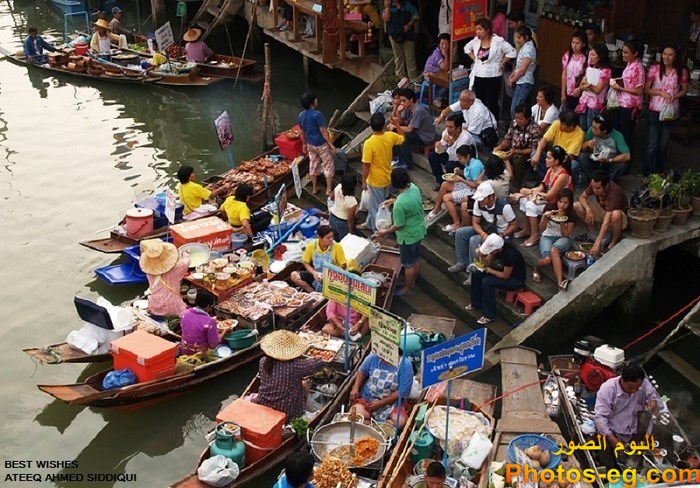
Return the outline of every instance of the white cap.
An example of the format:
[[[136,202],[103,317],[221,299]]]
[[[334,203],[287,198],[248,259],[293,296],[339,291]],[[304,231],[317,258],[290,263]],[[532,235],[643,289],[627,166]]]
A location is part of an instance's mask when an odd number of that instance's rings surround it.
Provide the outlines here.
[[[495,193],[493,188],[490,183],[486,182],[482,182],[477,188],[473,196],[473,198],[476,202],[480,202],[487,198]]]
[[[483,243],[479,249],[480,253],[483,255],[487,255],[502,248],[504,245],[504,239],[497,234],[494,233],[489,235]]]

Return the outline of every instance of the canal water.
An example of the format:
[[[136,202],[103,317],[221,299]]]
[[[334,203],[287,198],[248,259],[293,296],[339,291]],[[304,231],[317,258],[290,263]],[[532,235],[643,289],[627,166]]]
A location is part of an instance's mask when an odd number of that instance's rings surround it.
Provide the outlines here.
[[[115,223],[141,192],[175,186],[175,170],[182,164],[194,165],[200,180],[229,168],[228,156],[220,151],[212,122],[225,109],[230,115],[235,138],[233,153],[236,160],[250,158],[261,152],[260,116],[262,84],[240,82],[234,91],[232,82],[192,91],[88,82],[45,74],[0,60],[0,220],[2,224],[0,243],[4,263],[0,266],[3,326],[0,330],[0,371],[4,379],[0,391],[0,461],[76,460],[79,467],[66,473],[135,474],[138,480],[128,483],[91,483],[77,486],[162,486],[188,473],[205,444],[203,436],[222,404],[243,390],[256,371],[254,366],[160,405],[133,412],[115,412],[66,406],[36,389],[36,384],[73,383],[96,371],[78,365],[38,366],[20,349],[64,341],[68,332],[81,326],[72,303],[74,295],[94,298],[99,294],[119,305],[144,290],[138,287],[110,288],[95,278],[94,269],[112,263],[116,258],[80,247],[77,241],[99,237],[95,232]],[[63,19],[42,0],[23,0],[0,3],[0,46],[11,52],[19,51],[28,26],[36,25],[46,38],[62,39]],[[272,94],[278,126],[285,129],[294,124],[304,83],[299,54],[272,43]],[[315,88],[327,120],[336,108],[343,109],[363,88],[363,83],[341,72],[319,69],[316,75],[323,85]],[[38,469],[34,463],[30,469],[2,469],[0,486],[51,486],[52,482],[10,482],[5,474],[56,474],[60,469]],[[229,51],[225,34],[210,41],[219,52]],[[244,30],[233,33],[233,42],[240,53]],[[76,486],[58,482],[56,486]]]

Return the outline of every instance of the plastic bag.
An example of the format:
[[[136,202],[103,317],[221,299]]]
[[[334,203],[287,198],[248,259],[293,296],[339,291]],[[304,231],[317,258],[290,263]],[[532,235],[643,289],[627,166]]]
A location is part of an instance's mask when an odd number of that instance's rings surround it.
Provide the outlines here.
[[[197,470],[198,479],[203,482],[213,486],[220,487],[227,486],[237,479],[240,473],[239,466],[229,458],[221,455],[216,455],[204,461]]]
[[[380,206],[377,212],[375,223],[377,230],[386,230],[392,226],[392,216],[391,211],[388,207],[384,206]]]
[[[472,469],[479,469],[489,454],[492,448],[492,442],[480,432],[476,432],[471,439],[466,449],[462,453],[460,458],[462,462]]]
[[[358,209],[359,211],[363,211],[365,212],[369,211],[369,204],[370,198],[369,191],[367,190],[363,190],[361,194],[360,203],[359,201]]]
[[[662,109],[659,113],[659,120],[662,122],[666,122],[676,120],[677,116],[675,108],[672,103],[666,103]]]
[[[387,109],[392,103],[391,92],[392,91],[388,90],[384,92],[377,95],[378,96],[369,102],[370,113],[373,114],[377,112],[384,113]]]
[[[137,383],[137,378],[130,368],[126,368],[124,369],[112,371],[107,374],[103,380],[102,386],[103,390],[108,390],[122,387]]]
[[[620,102],[619,102],[617,90],[611,88],[611,89],[608,90],[607,97],[606,96],[607,101],[606,103],[607,109],[615,109],[620,108]]]

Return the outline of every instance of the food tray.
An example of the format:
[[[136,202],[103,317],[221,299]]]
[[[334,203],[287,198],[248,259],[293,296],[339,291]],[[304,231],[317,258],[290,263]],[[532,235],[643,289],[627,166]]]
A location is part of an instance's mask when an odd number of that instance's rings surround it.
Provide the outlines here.
[[[309,347],[309,348],[304,355],[308,357],[313,358],[319,359],[326,362],[330,362],[334,360],[335,356],[337,355],[337,351],[331,351],[314,347]]]

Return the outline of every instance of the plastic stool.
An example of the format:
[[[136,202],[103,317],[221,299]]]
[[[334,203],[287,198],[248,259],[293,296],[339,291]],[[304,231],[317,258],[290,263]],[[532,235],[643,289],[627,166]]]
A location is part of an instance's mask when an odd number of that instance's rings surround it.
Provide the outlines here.
[[[531,292],[527,291],[522,291],[517,294],[514,305],[515,303],[516,307],[520,302],[524,308],[524,315],[531,315],[535,307],[541,306],[542,302],[541,298],[535,294]]]
[[[577,260],[573,260],[569,259],[565,256],[562,256],[562,262],[567,266],[567,271],[566,278],[570,281],[574,279],[578,270],[585,270],[587,267],[586,263],[586,259]]]
[[[504,294],[505,296],[505,301],[508,303],[515,303],[515,299],[518,293],[525,291],[522,288],[517,290],[513,290],[497,289],[497,291]]]

